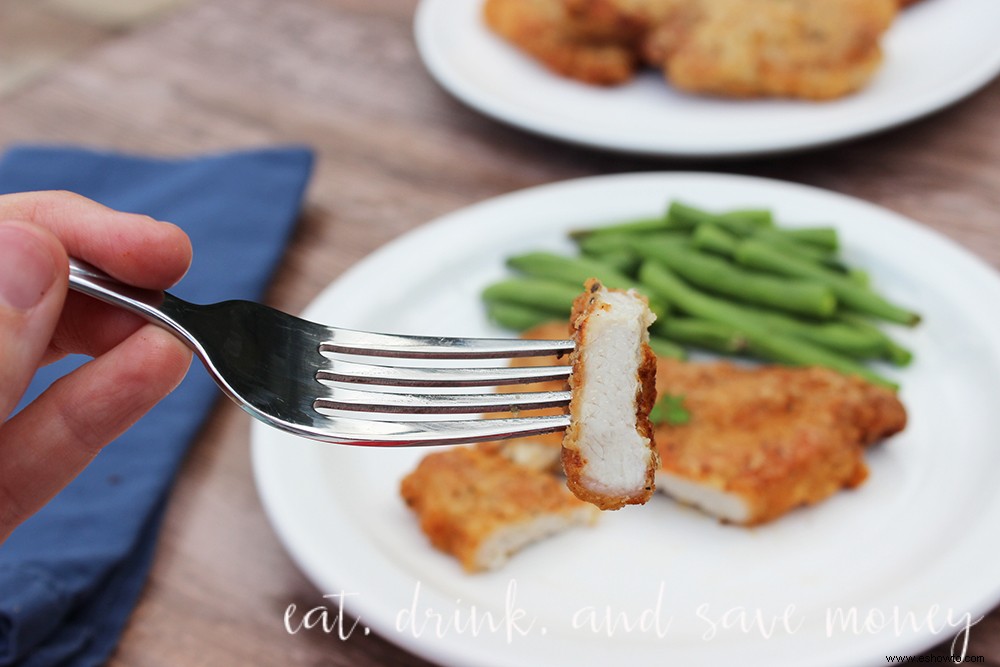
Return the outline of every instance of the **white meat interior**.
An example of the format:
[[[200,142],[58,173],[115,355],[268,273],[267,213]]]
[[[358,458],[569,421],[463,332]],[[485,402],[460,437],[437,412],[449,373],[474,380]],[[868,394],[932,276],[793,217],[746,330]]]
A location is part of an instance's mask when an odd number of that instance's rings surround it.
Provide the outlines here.
[[[578,419],[579,429],[577,445],[587,464],[584,475],[593,490],[610,495],[623,495],[645,487],[651,451],[649,439],[639,434],[636,429],[636,400],[639,387],[638,369],[642,359],[643,344],[648,341],[647,328],[654,318],[643,301],[637,296],[619,292],[605,292],[602,296],[611,308],[594,310],[589,317],[586,340],[581,353],[585,371],[584,382],[580,392]]]
[[[681,502],[698,508],[721,519],[734,523],[744,523],[749,519],[750,511],[746,502],[741,496],[701,483],[686,478],[660,469],[656,474],[656,487],[668,495]]]
[[[515,553],[533,543],[562,532],[574,526],[592,524],[596,518],[593,507],[581,507],[569,512],[558,514],[545,514],[497,529],[491,536],[482,543],[478,555],[478,560],[483,569],[492,570],[499,568]]]

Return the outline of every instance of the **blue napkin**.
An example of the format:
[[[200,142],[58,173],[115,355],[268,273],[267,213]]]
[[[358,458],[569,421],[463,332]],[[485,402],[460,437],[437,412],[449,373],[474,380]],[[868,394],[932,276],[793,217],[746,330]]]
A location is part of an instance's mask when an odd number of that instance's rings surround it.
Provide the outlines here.
[[[220,393],[197,361],[180,387],[124,435],[108,446],[76,480],[0,546],[0,666],[19,665],[27,667],[100,665],[110,656],[143,586],[153,556],[158,530],[169,490],[185,452]],[[312,164],[312,152],[301,148],[268,149],[177,160],[150,159],[70,148],[28,147],[11,148],[0,160],[0,194],[29,190],[62,189],[73,191],[120,210],[147,214],[179,225],[191,236],[195,260],[188,275],[172,292],[195,303],[231,299],[259,299],[281,255],[296,218]],[[71,358],[40,371],[23,402],[29,402],[57,378],[86,360]]]

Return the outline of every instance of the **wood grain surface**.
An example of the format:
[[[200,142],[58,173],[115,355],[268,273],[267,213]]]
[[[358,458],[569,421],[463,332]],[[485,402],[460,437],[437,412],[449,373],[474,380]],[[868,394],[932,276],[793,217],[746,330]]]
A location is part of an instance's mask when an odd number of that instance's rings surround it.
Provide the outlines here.
[[[296,313],[348,267],[382,244],[432,218],[483,199],[520,188],[585,175],[654,170],[707,170],[758,175],[807,183],[869,200],[933,227],[999,268],[1000,262],[1000,80],[943,113],[875,137],[806,154],[726,162],[671,161],[613,155],[576,148],[521,133],[476,114],[445,94],[422,69],[412,38],[413,0],[201,0],[161,21],[107,42],[0,101],[0,146],[27,141],[62,142],[151,154],[171,155],[299,142],[316,148],[319,159],[306,210],[267,301]],[[321,632],[286,633],[282,615],[291,602],[307,608],[322,602],[321,594],[299,573],[274,536],[254,490],[248,451],[249,418],[228,402],[220,401],[185,465],[173,495],[151,579],[111,664],[120,667],[162,667],[210,665],[358,666],[426,664],[381,638],[355,633],[347,642]],[[968,654],[987,656],[986,664],[1000,667],[1000,611],[996,610],[972,630]],[[943,644],[932,655],[947,654]]]

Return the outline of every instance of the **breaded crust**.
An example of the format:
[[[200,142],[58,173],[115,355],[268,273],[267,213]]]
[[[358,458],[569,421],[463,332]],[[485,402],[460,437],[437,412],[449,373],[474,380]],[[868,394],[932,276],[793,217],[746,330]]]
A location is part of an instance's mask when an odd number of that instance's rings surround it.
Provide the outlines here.
[[[664,50],[666,76],[675,87],[688,91],[735,97],[784,96],[820,100],[839,97],[858,89],[868,81],[883,59],[878,40],[891,23],[896,11],[895,0],[713,0],[702,3],[702,19],[689,31],[677,38],[675,29]],[[650,43],[664,40],[663,33],[654,31],[649,38]]]
[[[844,96],[867,83],[883,59],[879,43],[898,10],[910,0],[487,0],[484,14],[489,27],[558,73],[589,83],[611,84],[630,80],[641,62],[663,70],[671,84],[684,91],[715,95],[741,97],[780,96],[821,100]]]
[[[579,498],[595,505],[603,510],[615,510],[629,504],[643,504],[650,498],[655,488],[655,477],[658,461],[649,415],[656,398],[656,358],[649,346],[646,328],[652,320],[645,298],[632,291],[607,290],[593,278],[586,283],[586,290],[574,303],[572,318],[573,337],[577,345],[569,360],[574,367],[570,379],[572,394],[570,409],[571,422],[564,435],[562,446],[562,462],[569,489]],[[633,378],[629,385],[632,395],[626,398],[632,401],[631,424],[622,424],[623,430],[629,430],[637,438],[623,438],[619,441],[596,441],[591,431],[596,429],[587,419],[594,419],[594,412],[586,408],[589,401],[604,399],[611,405],[623,397],[598,395],[604,387],[592,386],[597,381],[592,365],[607,364],[607,359],[591,359],[596,344],[592,334],[596,320],[618,307],[609,303],[608,296],[612,291],[642,301],[643,320],[637,323],[638,335],[628,344],[636,346],[638,361],[629,360],[630,350],[621,350],[626,361],[616,364],[609,370],[614,374]],[[605,469],[610,465],[615,470],[624,470],[624,477],[635,478],[635,466],[642,466],[640,482],[624,489],[620,480],[610,479]],[[642,456],[636,456],[636,447],[643,449]]]
[[[561,0],[487,0],[484,6],[484,19],[492,30],[558,74],[592,84],[603,85],[619,84],[632,78],[639,62],[632,48],[619,41],[613,33],[602,29],[600,23],[589,23],[574,19],[567,12]]]
[[[799,506],[818,503],[841,489],[857,487],[869,475],[863,457],[863,448],[903,430],[906,424],[906,410],[893,391],[825,369],[773,367],[746,368],[727,363],[690,364],[661,358],[657,375],[659,392],[682,396],[691,421],[681,426],[659,425],[656,432],[662,472],[742,501],[745,515],[727,520],[752,525],[770,521]]]
[[[528,544],[576,525],[593,523],[598,513],[593,507],[572,496],[555,476],[521,466],[502,456],[476,447],[459,447],[427,455],[401,483],[400,492],[407,505],[418,514],[421,528],[435,547],[456,557],[467,571],[474,572],[498,568],[514,553]]]

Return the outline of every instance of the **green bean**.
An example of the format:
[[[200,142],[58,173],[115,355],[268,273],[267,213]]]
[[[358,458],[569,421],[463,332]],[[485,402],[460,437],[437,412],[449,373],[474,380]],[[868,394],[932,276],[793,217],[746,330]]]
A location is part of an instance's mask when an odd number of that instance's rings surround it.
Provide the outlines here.
[[[783,230],[771,229],[762,229],[754,232],[752,238],[766,243],[771,246],[817,262],[821,262],[833,256],[834,253],[825,249],[803,243],[790,238]]]
[[[826,250],[792,240],[777,230],[760,230],[753,234],[752,238],[763,242],[784,254],[811,261],[840,273],[848,273],[848,267],[837,258],[835,254]]]
[[[804,322],[782,314],[744,304],[732,304],[742,309],[743,314],[757,318],[760,322],[776,332],[794,335],[855,358],[867,359],[881,357],[885,351],[885,336],[859,331],[855,328],[841,323],[825,322]],[[723,260],[703,256],[704,261],[696,260],[697,256],[682,249],[678,250],[676,244],[671,249],[666,241],[655,242],[649,241],[643,244],[645,257],[661,261],[690,282],[710,292],[719,276],[739,271]],[[737,275],[737,279],[731,279],[732,294],[749,302],[746,296],[751,293],[755,282],[748,277]],[[789,286],[783,281],[777,281],[778,285],[774,289],[777,301],[782,299]],[[701,263],[701,275],[697,276],[695,272],[688,273],[692,263]],[[822,289],[835,304],[835,300],[828,288]],[[823,287],[816,284],[809,283],[813,289]],[[825,313],[829,317],[833,312],[833,308]]]
[[[848,277],[855,283],[862,287],[867,288],[871,287],[871,281],[869,273],[861,269],[853,268],[849,268],[847,274]]]
[[[746,302],[763,305],[785,311],[820,317],[830,317],[838,306],[836,298],[831,288],[812,282],[783,279],[744,270],[724,260],[701,253],[691,247],[670,241],[650,240],[635,244],[635,249],[642,257],[663,263],[688,281],[701,288]]]
[[[839,239],[837,230],[832,227],[802,227],[800,228],[779,228],[780,233],[794,241],[819,247],[832,252],[836,252],[839,248]]]
[[[702,224],[715,222],[714,215],[710,213],[676,200],[673,200],[668,206],[666,217],[676,228],[693,229]]]
[[[610,289],[627,289],[635,286],[635,281],[622,274],[604,263],[587,257],[568,257],[549,252],[532,252],[507,258],[507,266],[533,277],[558,281],[575,285],[582,291],[585,281],[591,278],[595,278]]]
[[[561,319],[558,315],[531,307],[499,301],[494,301],[487,304],[487,312],[490,319],[495,323],[503,328],[515,330],[520,332],[548,322]]]
[[[632,234],[636,233],[667,230],[674,228],[668,217],[664,215],[659,217],[642,218],[594,228],[574,230],[569,233],[570,237],[577,240],[596,235],[615,234]]]
[[[797,241],[794,236],[790,236],[785,232],[801,230],[770,229],[755,230],[752,236],[769,244],[784,252],[803,257],[837,270],[852,273],[829,250]],[[692,233],[692,243],[697,248],[732,258],[740,239],[713,224],[702,224]],[[626,244],[628,240],[622,239],[622,245]]]
[[[635,244],[649,239],[669,239],[682,240],[688,238],[688,234],[684,232],[660,232],[656,233],[630,234],[624,233],[615,233],[597,234],[578,239],[578,246],[583,253],[591,256],[595,256],[614,251],[631,251]]]
[[[735,354],[746,351],[747,343],[745,335],[734,327],[721,323],[695,318],[674,316],[654,323],[653,330],[656,334],[674,342],[727,354]]]
[[[759,229],[773,227],[773,221],[769,211],[760,209],[735,210],[720,214],[711,213],[682,202],[674,200],[670,203],[667,213],[667,218],[675,228],[687,229],[692,230],[703,224],[715,224],[732,233],[742,236],[748,235]]]
[[[797,366],[822,366],[846,375],[854,375],[874,384],[898,391],[899,385],[855,362],[823,348],[789,336],[754,336],[749,337],[748,347],[753,354],[772,361]]]
[[[770,312],[760,309],[753,309],[752,314],[771,330],[790,335],[821,345],[839,353],[858,359],[869,359],[880,358],[885,354],[886,340],[880,333],[873,333],[842,322],[806,322],[777,313]],[[743,312],[751,314],[748,306]]]
[[[577,286],[578,293],[582,291],[585,280],[596,278],[606,287],[614,289],[629,289],[633,288],[643,291],[637,281],[624,275],[615,269],[595,259],[586,257],[567,257],[548,252],[533,252],[512,257],[507,260],[507,265],[531,277]],[[659,317],[664,317],[668,311],[668,306],[658,299],[652,298],[649,303],[650,309]]]
[[[896,388],[896,385],[852,360],[829,350],[791,335],[776,333],[754,317],[748,317],[740,308],[721,300],[701,293],[689,287],[668,269],[656,262],[646,261],[640,268],[640,278],[652,291],[691,315],[730,326],[744,333],[752,350],[772,360],[797,365],[819,365],[850,375],[856,375],[879,385]]]
[[[593,259],[602,263],[624,275],[630,277],[634,275],[642,259],[631,250],[623,249],[621,250],[612,250],[600,253],[587,253],[587,255]]]
[[[912,362],[913,352],[899,344],[889,336],[862,317],[856,313],[844,312],[837,317],[843,321],[882,339],[882,357],[897,367],[906,367]]]
[[[500,281],[489,286],[482,292],[482,297],[487,303],[502,302],[535,308],[556,315],[569,316],[574,299],[582,292],[582,285],[578,288],[556,281],[533,278],[514,278]]]
[[[858,311],[886,320],[912,326],[920,322],[920,315],[893,304],[871,291],[860,286],[845,276],[840,275],[806,260],[781,254],[766,244],[759,241],[749,240],[741,243],[736,252],[736,260],[745,266],[788,276],[811,279],[826,285],[832,289],[841,303]]]
[[[890,339],[886,345],[886,351],[884,355],[889,362],[898,367],[906,367],[913,361],[913,355],[912,351],[902,346]]]
[[[686,354],[682,347],[681,347],[674,342],[662,337],[654,335],[650,335],[649,344],[655,355],[659,357],[667,357],[682,360],[686,358]]]
[[[700,250],[707,251],[730,258],[732,257],[739,242],[737,238],[712,223],[701,225],[695,229],[691,237],[693,246]]]
[[[749,225],[761,228],[768,228],[774,226],[773,214],[771,210],[767,209],[738,209],[728,211],[715,215],[716,220],[725,226],[727,224]]]
[[[873,359],[885,356],[888,337],[877,330],[873,333],[842,322],[822,321],[805,321],[783,314],[744,304],[726,302],[745,318],[752,319],[771,332],[793,336],[824,347],[849,357],[859,359]],[[673,317],[665,322],[675,321],[680,318]],[[738,331],[730,334],[740,335]]]
[[[752,317],[775,332],[792,335],[818,344],[854,358],[865,359],[879,358],[885,355],[888,338],[880,332],[861,331],[857,328],[843,323],[826,321],[803,321],[778,312],[774,312],[748,304],[733,303],[745,316]],[[690,282],[698,284],[691,276],[685,275],[680,264],[667,262],[668,266]],[[656,246],[648,244],[654,250],[649,253],[655,259],[664,259],[655,256]],[[704,289],[708,289],[707,285],[699,285]]]

